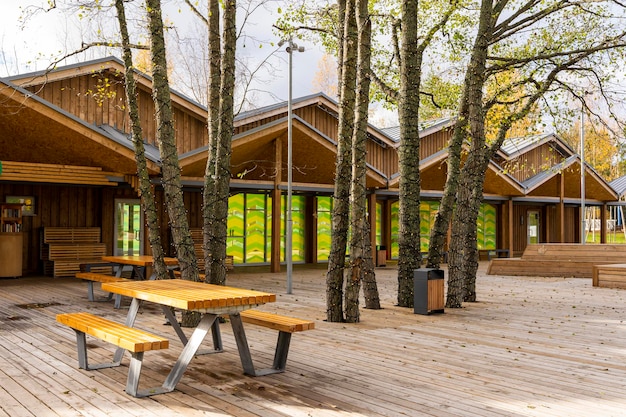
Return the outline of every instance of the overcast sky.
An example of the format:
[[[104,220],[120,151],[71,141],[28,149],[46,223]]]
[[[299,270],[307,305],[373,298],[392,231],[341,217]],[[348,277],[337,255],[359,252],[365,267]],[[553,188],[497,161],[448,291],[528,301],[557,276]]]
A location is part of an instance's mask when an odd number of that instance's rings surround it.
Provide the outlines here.
[[[78,20],[64,18],[58,13],[41,13],[29,19],[26,25],[22,25],[23,11],[29,6],[46,7],[46,0],[0,0],[0,76],[46,69],[54,57],[60,56],[63,52],[75,50],[80,46],[81,38],[75,33],[80,33]],[[245,55],[250,62],[263,58],[276,47],[269,44],[279,40],[271,30],[280,3],[274,2],[261,9],[256,10],[251,20],[252,24],[247,27],[248,34],[264,43],[262,49],[259,45],[247,46],[244,51],[240,48],[239,54]],[[293,97],[295,98],[313,93],[312,81],[318,68],[317,64],[324,52],[314,45],[303,42],[305,53],[293,53]],[[288,72],[287,55],[283,46],[274,59],[271,74],[266,74],[258,88],[269,91],[273,94],[256,93],[257,106],[271,104],[280,100],[288,100]],[[180,10],[185,7],[181,1],[163,0],[164,7],[168,7],[167,17],[180,22],[181,16]],[[94,51],[91,56],[83,56],[82,60],[100,57]]]

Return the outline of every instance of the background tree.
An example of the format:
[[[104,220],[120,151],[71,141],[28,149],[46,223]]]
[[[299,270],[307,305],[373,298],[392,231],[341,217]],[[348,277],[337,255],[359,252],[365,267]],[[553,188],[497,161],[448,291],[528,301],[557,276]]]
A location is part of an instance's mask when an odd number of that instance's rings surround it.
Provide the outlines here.
[[[593,68],[598,68],[598,60],[606,61],[606,55],[623,47],[624,33],[608,19],[607,10],[597,2],[569,2],[564,1],[511,3],[506,1],[493,2],[485,0],[481,2],[479,27],[466,76],[467,95],[462,98],[461,107],[467,108],[467,129],[471,142],[467,158],[458,177],[460,186],[452,198],[456,199],[456,209],[453,216],[447,307],[460,307],[462,300],[475,301],[475,281],[477,264],[476,233],[476,221],[481,199],[485,173],[490,159],[501,146],[512,125],[528,115],[538,101],[559,88],[575,95],[575,88],[565,80],[569,77],[586,74],[597,80],[603,79]],[[514,69],[522,74],[522,80],[498,86],[495,94],[484,95],[485,85],[496,80],[496,75]],[[487,143],[485,123],[486,114],[496,109],[500,112],[494,141]],[[592,29],[581,36],[580,28],[572,25],[572,21]],[[553,37],[556,33],[568,42],[557,42]],[[571,33],[556,29],[565,27],[571,28]],[[530,27],[534,29],[531,36],[526,36]],[[515,91],[523,92],[516,96]],[[586,7],[578,7],[584,3]]]
[[[602,177],[608,181],[615,179],[620,176],[619,163],[619,143],[615,138],[615,134],[602,123],[590,121],[590,117],[585,117],[584,141],[585,149],[585,161],[595,169]],[[560,137],[568,143],[576,152],[580,154],[580,119],[567,130],[567,131],[560,133]]]
[[[312,93],[322,92],[334,99],[338,99],[338,85],[337,64],[334,58],[330,54],[325,54],[318,62],[318,69],[312,82]]]

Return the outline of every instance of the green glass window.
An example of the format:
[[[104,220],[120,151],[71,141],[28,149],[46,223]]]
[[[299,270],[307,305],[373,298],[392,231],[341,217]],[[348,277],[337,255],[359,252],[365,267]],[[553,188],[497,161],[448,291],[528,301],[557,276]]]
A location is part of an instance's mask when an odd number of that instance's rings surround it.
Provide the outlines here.
[[[265,195],[261,194],[246,194],[246,215],[245,222],[246,226],[245,239],[245,263],[264,263],[267,259],[265,250],[266,244],[266,204],[267,200]]]
[[[482,203],[477,220],[477,246],[479,250],[496,249],[496,207],[490,204]]]
[[[301,196],[292,196],[292,262],[301,262],[305,260],[305,221],[304,217],[305,209],[305,198]],[[284,206],[286,212],[286,201]]]
[[[227,223],[227,246],[226,250],[228,255],[233,256],[234,263],[243,263],[245,258],[245,248],[244,231],[245,225],[244,220],[245,194],[237,194],[229,198],[229,203]]]
[[[327,261],[331,248],[332,215],[332,197],[320,196],[317,199],[317,261]]]

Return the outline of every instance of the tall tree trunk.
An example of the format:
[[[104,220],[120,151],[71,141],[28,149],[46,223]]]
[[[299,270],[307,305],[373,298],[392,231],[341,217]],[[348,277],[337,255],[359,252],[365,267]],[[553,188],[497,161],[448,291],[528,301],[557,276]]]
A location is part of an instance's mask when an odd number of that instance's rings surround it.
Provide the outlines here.
[[[326,279],[327,297],[327,321],[332,322],[344,322],[342,303],[345,260],[349,223],[349,205],[351,174],[351,148],[354,120],[354,109],[356,78],[356,68],[357,54],[356,44],[358,37],[356,31],[355,5],[354,0],[346,0],[345,5],[345,15],[343,19],[343,35],[339,38],[343,41],[341,71],[342,77],[340,83],[341,87],[339,108],[338,149],[336,167],[335,188],[333,197],[331,250],[329,256],[328,270]]]
[[[162,164],[162,176],[166,205],[170,221],[170,226],[183,280],[199,281],[199,275],[193,241],[189,229],[187,214],[183,197],[179,163],[175,140],[175,134],[170,91],[167,73],[167,62],[160,0],[146,0],[146,6],[148,13],[151,44],[153,88],[153,98],[155,105],[155,115],[157,126],[157,142],[159,147]],[[199,320],[199,314],[184,311],[182,315],[182,325],[188,327],[195,327]]]
[[[172,111],[170,90],[168,82],[166,53],[160,0],[147,0],[146,5],[148,12],[151,44],[153,88],[153,97],[155,104],[157,131],[157,141],[162,162],[162,175],[165,198],[172,234],[183,279],[198,281],[198,270],[193,241],[190,234],[186,209],[184,204],[177,149],[176,150],[174,123]]]
[[[463,225],[466,229],[466,246],[464,251],[465,255],[463,270],[465,294],[463,301],[472,302],[476,302],[476,276],[479,264],[479,254],[477,244],[477,224],[478,216],[483,199],[484,177],[486,166],[483,161],[479,161],[475,171],[468,174],[471,180],[472,187],[470,197],[471,199],[466,206],[468,211],[467,222]]]
[[[430,268],[439,268],[444,254],[444,247],[455,205],[461,166],[461,156],[462,146],[467,138],[467,116],[468,109],[466,97],[468,91],[464,91],[461,101],[461,105],[458,114],[448,146],[447,171],[447,177],[441,201],[430,234],[428,259],[426,267]],[[450,263],[450,253],[448,260]]]
[[[203,248],[205,263],[205,278],[210,280],[213,261],[212,245],[215,239],[215,232],[216,181],[217,141],[218,143],[220,120],[221,64],[220,10],[219,0],[208,0],[208,27],[209,71],[207,91],[208,103],[208,117],[207,121],[208,133],[208,154],[205,172],[203,196]]]
[[[448,300],[445,305],[449,308],[459,308],[466,295],[465,284],[468,280],[465,274],[471,271],[473,262],[477,262],[477,253],[472,253],[471,247],[476,245],[476,226],[477,210],[473,206],[477,202],[472,196],[476,191],[476,174],[480,167],[480,158],[476,155],[484,155],[487,149],[485,145],[484,130],[483,89],[485,82],[485,73],[489,41],[493,28],[494,19],[493,12],[493,4],[491,0],[482,0],[478,31],[466,75],[467,96],[468,122],[469,130],[472,140],[470,153],[460,175],[460,185],[457,191],[457,207],[453,218],[452,231],[451,252],[449,263]],[[475,228],[473,233],[468,232],[469,227]],[[473,235],[474,243],[470,242]],[[474,210],[476,214],[472,216]]]
[[[138,104],[131,49],[123,0],[116,0],[115,3],[122,41],[122,52],[125,69],[125,85],[126,99],[132,131],[132,139],[135,150],[135,156],[139,181],[139,191],[142,207],[145,214],[148,233],[148,239],[151,247],[154,260],[154,267],[157,279],[165,279],[170,278],[164,260],[164,252],[161,240],[158,215],[153,189],[151,185],[147,165],[143,140],[143,134],[139,114]]]
[[[419,113],[419,94],[421,71],[421,57],[418,41],[417,20],[418,0],[407,0],[402,3],[402,38],[400,76],[400,98],[398,107],[400,127],[399,169],[400,173],[399,194],[399,224],[398,297],[398,306],[412,307],[414,302],[413,274],[415,269],[419,268],[421,259],[420,236],[420,192],[421,182],[419,168],[420,160]]]
[[[345,321],[353,323],[360,321],[359,304],[359,296],[362,279],[366,283],[364,295],[369,308],[380,308],[379,297],[376,284],[372,257],[369,224],[367,213],[366,177],[367,134],[369,99],[369,80],[371,45],[371,24],[368,13],[368,0],[356,0],[356,9],[358,36],[357,86],[354,118],[355,122],[352,143],[352,162],[351,219],[350,263],[346,285],[345,308]]]
[[[213,241],[210,245],[210,250],[212,257],[210,283],[224,286],[226,278],[226,267],[225,263],[226,251],[228,203],[230,188],[230,168],[231,146],[234,124],[234,97],[235,75],[236,25],[236,0],[227,0],[223,2],[224,9],[222,22],[223,32],[223,53],[221,63],[221,68],[219,112],[219,124],[217,146],[215,181],[215,191],[216,199],[214,208]]]

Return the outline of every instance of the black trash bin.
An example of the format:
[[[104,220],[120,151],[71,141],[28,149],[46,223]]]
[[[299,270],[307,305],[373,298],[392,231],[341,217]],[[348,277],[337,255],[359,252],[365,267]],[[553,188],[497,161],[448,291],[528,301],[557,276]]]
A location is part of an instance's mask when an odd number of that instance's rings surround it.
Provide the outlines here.
[[[444,271],[439,269],[423,268],[414,270],[414,313],[417,314],[427,315],[431,313],[444,313]]]
[[[376,266],[378,267],[382,266],[386,266],[387,254],[386,250],[386,246],[381,245],[377,246],[376,262]]]

